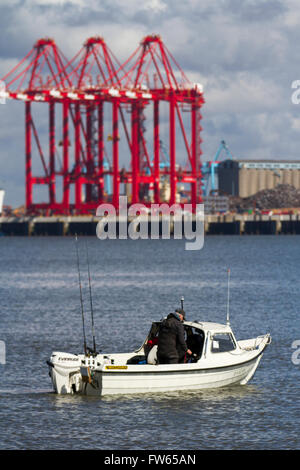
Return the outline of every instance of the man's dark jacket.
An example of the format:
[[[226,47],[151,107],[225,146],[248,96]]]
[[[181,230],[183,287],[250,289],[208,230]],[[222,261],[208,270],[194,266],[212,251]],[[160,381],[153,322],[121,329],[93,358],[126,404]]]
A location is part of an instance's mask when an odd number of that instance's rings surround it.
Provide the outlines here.
[[[162,322],[159,333],[158,342],[158,351],[157,355],[160,363],[178,363],[184,355],[188,348],[187,347],[184,336],[184,327],[179,317],[176,313],[172,313],[168,315],[167,319]]]

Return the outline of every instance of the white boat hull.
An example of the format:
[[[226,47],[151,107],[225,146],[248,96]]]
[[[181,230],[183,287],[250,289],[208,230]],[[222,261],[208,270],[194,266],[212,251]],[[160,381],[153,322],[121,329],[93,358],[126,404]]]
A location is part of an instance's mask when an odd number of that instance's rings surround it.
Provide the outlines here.
[[[165,392],[185,390],[197,390],[223,387],[240,384],[245,385],[252,378],[261,359],[266,344],[260,349],[253,350],[234,356],[235,363],[229,365],[223,364],[216,367],[209,363],[204,359],[196,363],[167,365],[117,365],[109,365],[103,364],[99,367],[93,367],[97,360],[101,360],[100,356],[94,359],[90,359],[73,355],[73,365],[68,362],[66,371],[62,365],[63,360],[58,363],[52,358],[50,374],[55,392],[60,394],[71,393],[77,393],[94,396],[100,396],[120,394],[132,394]],[[54,353],[58,359],[60,354],[67,355],[63,353]],[[80,366],[84,362],[85,366]],[[86,374],[87,370],[90,375]]]
[[[149,370],[141,370],[141,366],[128,366],[131,370],[121,371],[115,370],[95,372],[94,379],[92,384],[87,383],[83,388],[82,393],[89,395],[102,395],[150,393],[186,390],[192,390],[216,388],[228,386],[236,384],[246,384],[253,375],[261,358],[261,354],[260,356],[245,364],[215,369],[198,369],[197,364],[185,365],[179,365],[171,371],[169,366],[146,366]]]

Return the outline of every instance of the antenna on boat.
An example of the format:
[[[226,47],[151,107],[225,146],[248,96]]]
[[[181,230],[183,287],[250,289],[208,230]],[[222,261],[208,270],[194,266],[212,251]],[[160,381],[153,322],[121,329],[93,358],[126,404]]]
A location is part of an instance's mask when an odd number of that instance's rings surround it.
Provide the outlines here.
[[[81,281],[80,270],[79,261],[78,246],[78,242],[77,233],[75,236],[75,240],[77,259],[78,276],[79,282],[80,298],[81,308],[82,320],[83,332],[84,346],[84,350],[85,354],[87,354],[86,337],[85,332],[84,313],[83,307],[82,290]]]
[[[228,267],[227,272],[227,319],[226,324],[229,325],[230,325],[230,313],[229,308],[230,290],[230,270]]]
[[[90,272],[89,263],[88,248],[87,241],[86,244],[86,254],[87,258],[88,276],[89,285],[90,303],[91,312],[92,328],[93,346],[94,353],[96,353],[96,343],[95,339],[94,320],[93,306],[92,297],[91,283]]]

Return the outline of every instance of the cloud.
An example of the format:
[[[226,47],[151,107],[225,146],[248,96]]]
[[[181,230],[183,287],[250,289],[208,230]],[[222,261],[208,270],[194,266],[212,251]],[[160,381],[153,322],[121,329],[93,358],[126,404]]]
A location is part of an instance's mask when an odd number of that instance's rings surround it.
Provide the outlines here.
[[[150,10],[154,12],[155,13],[159,13],[166,10],[167,8],[167,7],[166,3],[161,0],[149,0],[145,2],[144,6],[146,10]]]

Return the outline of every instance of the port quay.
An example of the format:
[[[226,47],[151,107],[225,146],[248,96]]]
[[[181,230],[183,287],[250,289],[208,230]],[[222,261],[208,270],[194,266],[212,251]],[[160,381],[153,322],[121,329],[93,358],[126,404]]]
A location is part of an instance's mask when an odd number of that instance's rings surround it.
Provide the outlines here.
[[[271,215],[257,214],[207,214],[204,218],[204,229],[205,235],[244,235],[249,235],[300,234],[300,218],[299,214],[275,214]],[[101,218],[94,216],[81,216],[33,217],[25,216],[23,217],[0,217],[0,234],[7,236],[73,236],[76,234],[84,236],[96,236],[97,225]],[[174,232],[174,221],[171,215],[169,228],[171,237]],[[159,219],[159,234],[162,235],[163,218]],[[151,234],[151,220],[148,216],[147,221],[149,229],[149,238]],[[118,239],[118,226],[120,222],[116,218],[116,231]],[[132,217],[128,217],[127,222],[129,224],[135,219]]]

